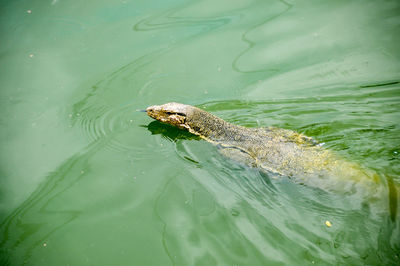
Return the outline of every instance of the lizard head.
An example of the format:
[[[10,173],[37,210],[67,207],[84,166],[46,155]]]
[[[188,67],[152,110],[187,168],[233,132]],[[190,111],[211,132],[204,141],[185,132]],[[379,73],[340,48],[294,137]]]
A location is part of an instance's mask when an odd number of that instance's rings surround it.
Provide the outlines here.
[[[188,129],[188,125],[186,124],[186,120],[192,107],[193,106],[172,102],[161,105],[156,105],[148,107],[146,110],[147,115],[157,120],[177,127],[182,128]]]

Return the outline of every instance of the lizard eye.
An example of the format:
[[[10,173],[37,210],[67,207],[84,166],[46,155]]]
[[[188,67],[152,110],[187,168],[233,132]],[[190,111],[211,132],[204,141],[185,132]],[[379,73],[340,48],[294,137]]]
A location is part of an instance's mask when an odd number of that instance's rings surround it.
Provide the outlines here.
[[[174,115],[187,116],[183,113],[175,112],[171,112],[167,111],[168,112],[164,112],[168,115]]]

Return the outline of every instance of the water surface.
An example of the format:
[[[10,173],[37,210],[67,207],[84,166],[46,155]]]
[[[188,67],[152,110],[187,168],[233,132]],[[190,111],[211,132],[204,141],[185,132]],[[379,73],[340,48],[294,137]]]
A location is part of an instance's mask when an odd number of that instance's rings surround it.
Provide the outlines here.
[[[399,199],[395,197],[400,181],[399,155],[400,151],[400,3],[396,1],[158,1],[23,1],[3,1],[0,5],[0,64],[1,111],[0,256],[2,265],[325,265],[400,265],[400,244]],[[378,173],[380,194],[366,196],[350,190],[335,193],[301,184],[242,166],[221,156],[215,147],[188,134],[153,121],[138,109],[170,101],[196,105],[233,123],[249,127],[276,126],[298,131],[316,139],[340,156]]]

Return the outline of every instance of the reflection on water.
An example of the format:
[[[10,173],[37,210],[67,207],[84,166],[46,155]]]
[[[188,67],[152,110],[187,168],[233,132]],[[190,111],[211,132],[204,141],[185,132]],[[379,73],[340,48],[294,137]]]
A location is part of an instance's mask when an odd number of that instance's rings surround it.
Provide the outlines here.
[[[0,263],[6,265],[128,265],[184,265],[346,264],[399,265],[400,237],[398,186],[400,182],[399,107],[399,1],[336,2],[248,1],[129,1],[29,3],[22,1],[2,4],[0,30],[5,40],[0,61],[8,67],[0,74],[3,130],[0,137],[4,150],[1,154],[2,196],[0,227]],[[220,155],[214,146],[188,133],[151,120],[138,109],[173,101],[196,105],[233,123],[250,127],[275,126],[294,130],[317,139],[342,157],[380,174],[384,194],[368,199],[314,188],[237,164]],[[41,181],[37,187],[31,183],[32,179]],[[24,198],[16,205],[14,197]]]
[[[80,216],[81,211],[75,209],[65,210],[56,209],[52,206],[62,195],[83,178],[84,178],[88,169],[88,161],[92,155],[98,151],[101,147],[101,143],[94,143],[80,154],[77,154],[68,160],[52,173],[46,179],[31,195],[28,199],[10,214],[1,224],[2,232],[2,236],[0,245],[2,246],[2,257],[5,259],[12,254],[19,259],[12,262],[15,264],[24,264],[29,261],[35,248],[45,245],[48,238],[53,233]],[[22,242],[24,245],[24,252],[18,252],[18,249]]]

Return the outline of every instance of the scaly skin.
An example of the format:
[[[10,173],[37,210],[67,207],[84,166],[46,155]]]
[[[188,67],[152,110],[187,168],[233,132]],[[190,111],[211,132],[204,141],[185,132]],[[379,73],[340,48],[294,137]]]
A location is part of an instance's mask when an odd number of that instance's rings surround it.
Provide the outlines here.
[[[375,191],[377,186],[369,186],[379,181],[377,174],[362,169],[359,165],[345,161],[321,146],[311,138],[293,131],[273,127],[263,128],[247,128],[229,123],[205,111],[195,107],[178,103],[168,103],[163,105],[150,106],[146,110],[147,114],[151,117],[162,122],[184,129],[204,139],[217,145],[222,148],[221,152],[226,156],[249,165],[280,175],[284,175],[306,184],[329,190],[343,190],[351,193],[359,183],[369,187]],[[337,182],[341,180],[346,182]]]

